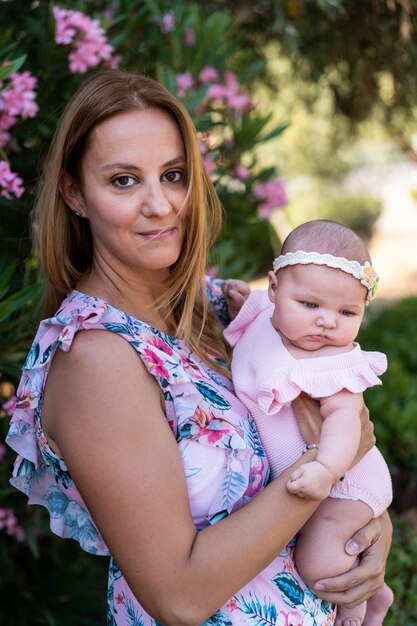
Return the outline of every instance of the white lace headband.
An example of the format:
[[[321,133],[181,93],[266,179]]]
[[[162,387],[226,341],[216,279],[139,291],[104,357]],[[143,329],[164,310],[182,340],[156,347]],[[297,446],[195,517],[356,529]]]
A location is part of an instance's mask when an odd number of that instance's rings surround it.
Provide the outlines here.
[[[274,272],[287,266],[312,264],[319,265],[324,265],[331,268],[338,269],[350,274],[364,285],[368,291],[367,300],[370,301],[374,298],[379,278],[372,266],[367,262],[363,265],[354,260],[348,260],[343,257],[336,257],[330,254],[321,254],[317,252],[307,252],[300,250],[294,252],[289,252],[276,258],[273,263],[273,268]]]

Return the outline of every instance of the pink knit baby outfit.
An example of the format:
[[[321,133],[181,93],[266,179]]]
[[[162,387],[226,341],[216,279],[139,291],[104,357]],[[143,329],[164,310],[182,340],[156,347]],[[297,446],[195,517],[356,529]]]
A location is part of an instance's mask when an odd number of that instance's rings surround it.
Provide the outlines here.
[[[381,384],[378,376],[386,370],[387,364],[386,356],[378,352],[364,352],[357,343],[351,351],[336,355],[302,359],[296,359],[289,353],[271,322],[273,307],[266,291],[253,291],[238,314],[223,334],[233,347],[232,374],[236,393],[253,416],[270,464],[272,478],[278,476],[290,465],[301,457],[305,443],[301,437],[290,403],[303,391],[315,398],[328,397],[344,389],[359,394],[369,387]],[[347,472],[343,481],[339,481],[330,493],[331,497],[361,500],[370,506],[376,518],[390,505],[392,498],[392,488],[389,470],[379,450],[375,446],[360,462]]]

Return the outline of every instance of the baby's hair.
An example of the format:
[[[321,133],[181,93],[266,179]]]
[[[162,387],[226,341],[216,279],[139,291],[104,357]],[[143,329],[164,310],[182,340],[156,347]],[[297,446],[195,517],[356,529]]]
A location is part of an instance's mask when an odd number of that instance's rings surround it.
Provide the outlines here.
[[[335,221],[318,219],[306,222],[295,228],[287,237],[283,243],[280,255],[301,250],[308,252],[317,252],[321,254],[327,254],[357,261],[362,265],[366,262],[371,263],[371,259],[368,249],[360,237],[347,227]]]

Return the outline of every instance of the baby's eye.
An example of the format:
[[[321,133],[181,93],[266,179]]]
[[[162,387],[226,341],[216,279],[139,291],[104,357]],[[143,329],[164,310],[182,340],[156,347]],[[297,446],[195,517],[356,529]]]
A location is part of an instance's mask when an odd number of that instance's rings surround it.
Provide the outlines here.
[[[343,315],[348,317],[353,316],[356,314],[351,311],[346,310],[342,310],[339,312]]]
[[[312,309],[313,309],[317,308],[318,305],[314,303],[305,301],[301,303],[307,308]]]
[[[114,177],[111,182],[113,186],[114,186],[119,189],[122,189],[131,187],[136,181],[132,176],[126,175],[120,175],[115,177]]]
[[[184,175],[183,171],[181,170],[170,170],[163,175],[163,179],[170,183],[178,183],[182,182]]]

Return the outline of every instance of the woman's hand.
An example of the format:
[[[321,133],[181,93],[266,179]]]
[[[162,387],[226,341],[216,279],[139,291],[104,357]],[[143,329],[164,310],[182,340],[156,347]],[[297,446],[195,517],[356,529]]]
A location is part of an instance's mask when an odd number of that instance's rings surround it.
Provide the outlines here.
[[[302,437],[307,444],[314,444],[320,442],[320,435],[323,418],[321,415],[318,401],[311,399],[306,393],[301,393],[292,403],[292,407],[296,417],[298,426]],[[373,431],[373,423],[370,421],[368,408],[364,404],[360,415],[361,423],[361,436],[359,446],[355,457],[352,463],[352,466],[359,462],[364,456],[375,444],[376,440]]]
[[[319,580],[314,585],[314,591],[320,598],[336,604],[351,608],[368,599],[381,589],[384,582],[385,567],[392,539],[392,525],[388,513],[384,512],[379,518],[371,520],[368,524],[357,532],[346,544],[345,551],[351,555],[358,555],[359,559],[358,565],[349,571],[337,577]]]
[[[312,399],[306,394],[302,392],[296,399],[292,401],[292,407],[295,414],[299,430],[304,441],[308,444],[317,444],[320,439],[320,434],[323,421],[323,418],[320,412],[320,406],[318,401]]]
[[[374,434],[374,429],[373,424],[369,416],[369,411],[365,405],[363,405],[362,411],[360,416],[361,420],[361,436],[359,446],[355,457],[352,463],[352,466],[359,462],[371,448],[375,445],[376,441]]]
[[[230,320],[234,319],[240,310],[249,295],[251,290],[249,284],[243,281],[236,279],[225,279],[223,282],[221,287],[226,300]]]

